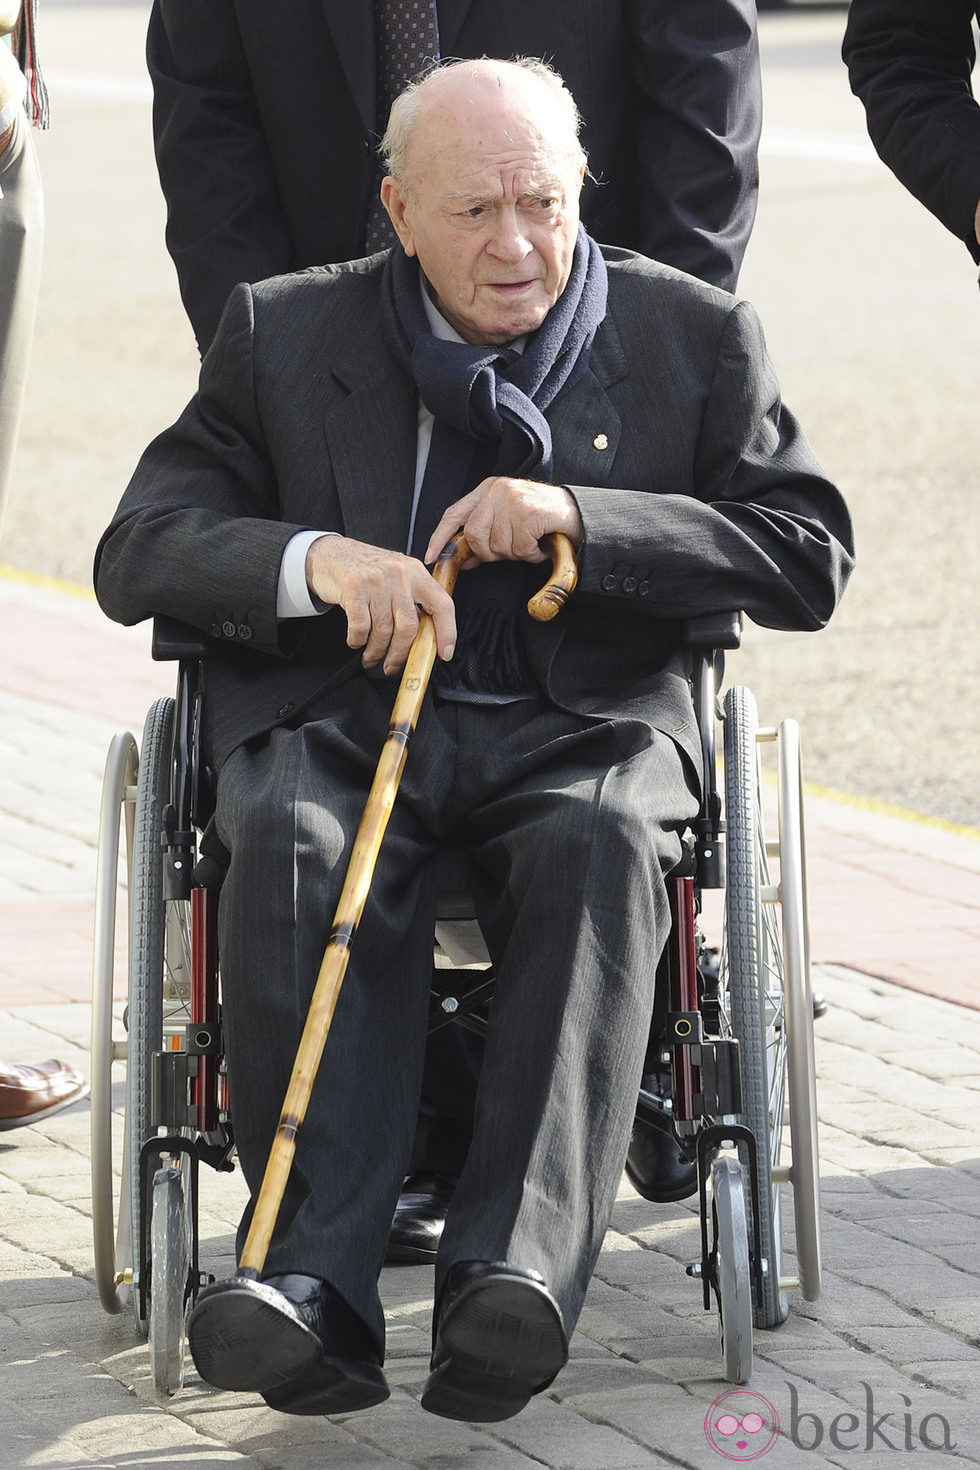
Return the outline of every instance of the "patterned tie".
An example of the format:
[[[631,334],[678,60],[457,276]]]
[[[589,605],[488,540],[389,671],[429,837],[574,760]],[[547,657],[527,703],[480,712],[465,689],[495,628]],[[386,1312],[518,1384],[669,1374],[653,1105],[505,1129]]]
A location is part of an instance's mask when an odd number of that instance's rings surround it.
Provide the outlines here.
[[[408,82],[417,76],[427,64],[439,59],[439,36],[436,0],[375,0],[375,37],[377,68],[377,118],[379,135],[384,131],[392,103]],[[379,161],[375,178],[374,195],[367,219],[365,243],[368,254],[387,248],[395,242],[395,236],[387,214],[377,195],[385,171]]]

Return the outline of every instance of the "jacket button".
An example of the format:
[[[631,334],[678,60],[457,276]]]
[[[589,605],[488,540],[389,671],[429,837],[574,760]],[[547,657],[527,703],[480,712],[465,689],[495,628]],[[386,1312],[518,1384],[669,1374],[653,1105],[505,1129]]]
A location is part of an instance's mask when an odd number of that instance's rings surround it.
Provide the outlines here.
[[[637,588],[637,581],[635,577],[629,576],[624,579],[622,583],[622,588],[625,593],[630,594],[635,593]]]
[[[234,638],[236,631],[236,625],[230,621],[225,621],[222,625],[222,632],[225,637],[230,638]]]
[[[237,634],[240,639],[247,642],[252,637],[253,633],[251,626],[244,624],[240,624],[237,629]]]
[[[614,590],[616,587],[616,578],[612,574],[608,574],[601,580],[601,589],[608,592]]]

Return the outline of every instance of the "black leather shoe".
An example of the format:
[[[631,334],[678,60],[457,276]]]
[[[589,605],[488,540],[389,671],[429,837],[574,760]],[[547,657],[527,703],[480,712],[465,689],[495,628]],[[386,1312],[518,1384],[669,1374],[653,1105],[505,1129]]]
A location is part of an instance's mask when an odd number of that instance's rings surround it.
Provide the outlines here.
[[[642,1197],[652,1202],[663,1203],[680,1201],[696,1193],[698,1186],[697,1165],[685,1158],[673,1136],[646,1119],[639,1108],[635,1117],[624,1170],[630,1182]],[[665,1120],[667,1116],[658,1106],[658,1098],[645,1090],[640,1096],[644,1107],[660,1111]]]
[[[422,1408],[439,1416],[467,1422],[498,1422],[517,1414],[532,1397],[550,1384],[567,1361],[568,1346],[560,1309],[538,1273],[504,1263],[462,1262],[450,1268],[439,1302],[430,1374],[421,1397]]]
[[[420,1172],[407,1175],[395,1210],[385,1258],[387,1264],[434,1263],[448,1208],[454,1191],[454,1182],[444,1176]]]
[[[381,1403],[390,1396],[376,1349],[365,1326],[336,1290],[315,1277],[291,1273],[260,1281],[235,1276],[203,1291],[188,1320],[188,1340],[195,1365],[204,1380],[221,1389],[260,1392],[270,1407],[296,1414],[337,1414]]]

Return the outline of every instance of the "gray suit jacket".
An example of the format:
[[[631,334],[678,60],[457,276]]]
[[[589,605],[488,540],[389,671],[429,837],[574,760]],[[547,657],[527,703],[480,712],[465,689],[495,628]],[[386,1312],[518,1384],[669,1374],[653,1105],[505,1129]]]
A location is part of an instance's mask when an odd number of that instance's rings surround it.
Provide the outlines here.
[[[851,527],[843,500],[821,471],[794,417],[782,405],[755,312],[726,293],[628,252],[607,248],[610,305],[593,347],[589,372],[548,411],[555,447],[555,482],[567,485],[578,500],[585,528],[578,592],[551,625],[526,624],[526,647],[543,691],[560,707],[608,718],[629,712],[670,733],[700,761],[686,681],[669,670],[679,642],[679,619],[736,607],[763,625],[816,629],[830,616],[851,568]],[[96,588],[105,612],[126,624],[160,613],[182,618],[214,638],[208,663],[207,736],[218,765],[235,746],[295,714],[360,667],[345,642],[346,621],[340,608],[312,620],[277,622],[276,591],[282,551],[299,529],[336,530],[362,541],[405,549],[414,484],[418,396],[383,344],[378,308],[381,256],[236,288],[202,368],[199,391],[177,423],[148,448],[96,553]]]

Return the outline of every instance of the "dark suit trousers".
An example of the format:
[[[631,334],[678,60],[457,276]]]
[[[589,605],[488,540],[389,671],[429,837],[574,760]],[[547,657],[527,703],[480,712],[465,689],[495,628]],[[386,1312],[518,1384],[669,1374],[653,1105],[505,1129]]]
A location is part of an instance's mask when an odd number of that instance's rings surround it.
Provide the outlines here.
[[[651,1014],[656,966],[669,924],[663,875],[680,857],[679,832],[696,811],[696,776],[672,740],[638,720],[611,722],[567,715],[538,700],[489,708],[428,702],[420,717],[295,1156],[265,1272],[299,1271],[326,1278],[345,1296],[383,1345],[383,1315],[376,1287],[393,1211],[411,1151],[421,1081],[432,958],[434,896],[430,856],[445,844],[465,846],[473,860],[477,911],[498,973],[470,1148],[445,1228],[436,1267],[436,1288],[454,1260],[503,1260],[540,1271],[560,1303],[569,1333],[577,1319],[621,1177]],[[258,1189],[353,841],[387,727],[393,694],[391,682],[358,676],[331,697],[343,710],[312,709],[298,729],[280,728],[230,756],[218,780],[217,827],[232,857],[220,904],[223,999],[233,1114],[241,1163],[253,1196]]]

